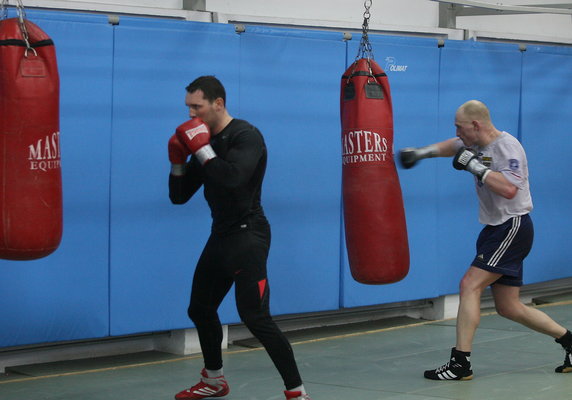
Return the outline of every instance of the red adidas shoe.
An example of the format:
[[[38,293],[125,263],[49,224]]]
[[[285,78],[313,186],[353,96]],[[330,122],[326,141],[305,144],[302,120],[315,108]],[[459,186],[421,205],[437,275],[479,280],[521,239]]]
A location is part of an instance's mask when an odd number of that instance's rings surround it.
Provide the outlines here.
[[[224,378],[224,376],[213,378],[208,377],[205,368],[201,372],[201,379],[199,383],[188,389],[182,391],[175,395],[175,400],[194,400],[215,397],[222,397],[227,395],[230,391],[228,383]]]
[[[302,395],[301,391],[291,391],[285,390],[284,393],[286,397],[286,400],[311,400],[309,396],[306,394]]]

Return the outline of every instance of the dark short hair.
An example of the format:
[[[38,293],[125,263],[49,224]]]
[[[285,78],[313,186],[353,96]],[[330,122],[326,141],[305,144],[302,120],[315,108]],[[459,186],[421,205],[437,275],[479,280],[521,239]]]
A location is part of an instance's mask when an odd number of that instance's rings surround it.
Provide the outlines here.
[[[187,86],[186,89],[188,93],[192,93],[198,90],[202,91],[205,99],[212,103],[218,98],[222,98],[225,105],[226,105],[226,92],[224,87],[220,81],[216,77],[208,75],[210,76],[202,76],[196,79]]]

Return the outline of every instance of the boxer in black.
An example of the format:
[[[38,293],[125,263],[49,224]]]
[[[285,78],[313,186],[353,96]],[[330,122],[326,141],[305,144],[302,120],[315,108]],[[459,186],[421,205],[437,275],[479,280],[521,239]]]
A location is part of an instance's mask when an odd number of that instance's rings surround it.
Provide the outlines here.
[[[221,347],[224,333],[216,310],[230,289],[235,283],[236,304],[241,319],[256,338],[262,343],[284,381],[286,399],[309,400],[302,382],[290,344],[272,319],[269,308],[269,289],[266,267],[271,238],[270,227],[261,205],[261,189],[267,162],[267,151],[263,137],[258,129],[246,121],[232,118],[226,108],[226,94],[223,85],[213,76],[198,77],[187,87],[186,104],[189,108],[191,120],[180,125],[169,141],[169,158],[171,162],[171,172],[169,178],[169,198],[175,204],[185,204],[203,185],[205,198],[208,202],[213,220],[211,234],[199,259],[195,271],[188,314],[197,329],[204,360],[200,383],[175,395],[176,400],[202,399],[209,397],[222,397],[229,393],[229,386],[224,377]]]

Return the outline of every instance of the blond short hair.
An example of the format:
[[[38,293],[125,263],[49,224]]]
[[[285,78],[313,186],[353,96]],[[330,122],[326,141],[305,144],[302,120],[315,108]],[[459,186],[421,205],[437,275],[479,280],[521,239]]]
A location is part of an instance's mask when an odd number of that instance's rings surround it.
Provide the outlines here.
[[[486,122],[490,122],[491,120],[490,113],[488,108],[485,104],[480,101],[476,100],[471,100],[466,102],[459,107],[458,112],[468,119],[472,120],[476,120]]]

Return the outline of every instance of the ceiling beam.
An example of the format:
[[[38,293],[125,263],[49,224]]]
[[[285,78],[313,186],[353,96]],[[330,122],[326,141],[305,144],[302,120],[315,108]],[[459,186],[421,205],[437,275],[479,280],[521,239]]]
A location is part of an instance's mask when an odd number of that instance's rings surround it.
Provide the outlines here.
[[[572,15],[572,3],[545,4],[535,5],[507,5],[500,3],[494,4],[482,1],[464,0],[451,1],[445,0],[431,0],[439,3],[439,27],[443,28],[456,29],[456,17],[461,16],[505,15],[522,14],[555,14]]]
[[[572,3],[541,4],[537,5],[508,5],[501,3],[492,4],[484,1],[464,0],[451,1],[445,0],[432,0],[440,3],[446,7],[439,7],[454,10],[456,16],[477,15],[497,15],[520,14],[539,14],[539,13],[572,15]]]

